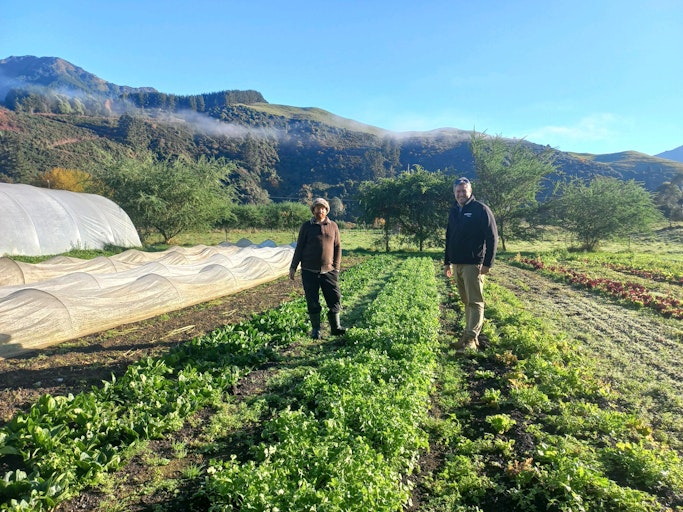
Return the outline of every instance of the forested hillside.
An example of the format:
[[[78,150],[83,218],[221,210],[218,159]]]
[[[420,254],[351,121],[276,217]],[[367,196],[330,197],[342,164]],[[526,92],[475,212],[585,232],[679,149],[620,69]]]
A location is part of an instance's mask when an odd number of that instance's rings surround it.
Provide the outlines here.
[[[161,93],[150,87],[134,88],[111,84],[59,58],[11,57],[0,61],[0,135],[0,181],[30,183],[40,174],[57,167],[89,171],[100,168],[110,159],[150,152],[163,159],[181,156],[223,158],[237,162],[233,179],[243,203],[257,203],[322,195],[353,202],[359,182],[393,176],[416,165],[431,171],[441,170],[448,175],[475,175],[469,143],[471,132],[452,128],[426,132],[395,133],[340,117],[318,108],[303,108],[270,104],[259,92],[230,90],[186,96]],[[605,155],[573,154],[555,151],[555,161],[559,171],[550,181],[575,176],[586,178],[603,175],[643,182],[650,191],[683,172],[683,164],[634,152]],[[549,149],[523,140],[538,152]]]

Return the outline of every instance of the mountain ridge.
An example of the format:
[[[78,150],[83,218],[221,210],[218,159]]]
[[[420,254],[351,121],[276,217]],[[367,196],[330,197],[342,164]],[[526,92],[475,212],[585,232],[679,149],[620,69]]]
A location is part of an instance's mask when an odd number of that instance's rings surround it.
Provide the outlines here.
[[[11,56],[0,60],[0,101],[5,101],[6,86],[19,85],[41,87],[48,89],[57,89],[70,87],[90,93],[93,89],[101,93],[116,95],[140,91],[149,92],[156,92],[155,88],[149,87],[138,88],[127,86],[120,86],[104,80],[78,66],[58,57]],[[5,78],[8,74],[14,81],[7,84]]]
[[[312,194],[352,198],[359,182],[393,175],[414,165],[451,174],[475,176],[469,142],[472,131],[448,128],[425,131],[395,132],[342,117],[317,107],[298,107],[268,103],[258,91],[230,90],[186,96],[160,92],[152,87],[133,88],[109,83],[59,57],[7,57],[0,62],[0,127],[4,144],[0,151],[0,180],[26,182],[52,167],[72,167],[84,170],[102,165],[100,152],[124,155],[149,150],[162,158],[176,155],[224,157],[238,162],[237,182],[245,202],[261,202],[270,196],[301,197]],[[682,163],[631,151],[602,156],[553,150],[561,175],[585,178],[603,175],[640,181],[651,191],[683,171]],[[540,152],[551,148],[523,140],[519,141]]]
[[[654,156],[661,158],[667,159],[679,162],[683,162],[683,145],[678,147],[671,150],[665,151]]]

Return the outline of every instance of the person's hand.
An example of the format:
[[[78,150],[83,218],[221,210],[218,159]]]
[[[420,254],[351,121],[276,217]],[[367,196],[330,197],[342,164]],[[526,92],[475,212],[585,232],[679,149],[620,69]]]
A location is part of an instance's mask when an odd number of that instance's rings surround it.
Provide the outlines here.
[[[296,270],[292,269],[290,269],[289,272],[289,279],[294,281],[295,275]]]
[[[490,269],[490,267],[483,265],[480,268],[480,274],[484,275],[489,273]]]
[[[452,276],[452,270],[451,265],[444,265],[444,272],[446,277],[449,278]]]

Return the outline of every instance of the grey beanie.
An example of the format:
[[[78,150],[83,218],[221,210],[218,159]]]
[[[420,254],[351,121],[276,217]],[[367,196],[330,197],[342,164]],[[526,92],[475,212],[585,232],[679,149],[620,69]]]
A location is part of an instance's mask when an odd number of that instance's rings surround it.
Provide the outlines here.
[[[316,205],[320,205],[324,206],[327,210],[328,212],[330,211],[330,207],[328,201],[323,198],[316,198],[311,205],[310,210],[311,208],[311,212],[313,212]]]

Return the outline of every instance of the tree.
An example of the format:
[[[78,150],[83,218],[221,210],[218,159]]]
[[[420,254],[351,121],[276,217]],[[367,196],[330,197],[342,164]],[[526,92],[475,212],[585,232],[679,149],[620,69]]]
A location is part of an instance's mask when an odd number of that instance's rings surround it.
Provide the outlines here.
[[[307,205],[300,203],[288,201],[280,203],[274,203],[269,205],[265,208],[266,214],[265,222],[262,228],[273,228],[285,230],[291,230],[298,233],[299,228],[303,222],[311,218],[311,213],[310,209]]]
[[[80,115],[84,115],[85,113],[85,108],[83,104],[79,98],[72,98],[71,101],[71,105],[73,113]]]
[[[385,167],[385,158],[379,149],[372,148],[367,150],[366,150],[363,156],[363,167],[369,171],[374,179],[387,177],[389,173]]]
[[[140,148],[147,149],[152,139],[152,135],[148,125],[142,117],[133,115],[126,113],[120,117],[118,124],[118,134],[120,139],[126,144],[134,148]]]
[[[669,225],[672,226],[673,221],[678,221],[683,220],[683,174],[679,174],[670,181],[664,183],[657,189],[657,193],[655,197],[655,201],[669,221]]]
[[[33,184],[40,187],[72,191],[75,192],[88,192],[92,190],[92,176],[88,173],[84,171],[73,169],[68,169],[57,167],[38,175],[34,180]]]
[[[537,205],[537,196],[541,188],[541,183],[544,177],[557,171],[553,163],[553,154],[549,149],[538,154],[522,141],[511,143],[499,136],[491,137],[473,132],[471,138],[471,148],[474,160],[476,173],[476,184],[473,195],[488,205],[494,214],[502,247],[505,251],[507,236],[517,236],[530,239],[535,233],[529,231],[523,232],[522,226]]]
[[[246,167],[251,171],[272,185],[276,185],[278,180],[275,168],[279,160],[277,148],[277,140],[270,138],[254,136],[248,132],[240,149],[240,156]]]
[[[419,166],[415,166],[412,170],[404,172],[394,178],[384,178],[375,182],[363,182],[359,188],[359,199],[363,212],[363,217],[367,222],[374,223],[378,219],[383,219],[384,242],[386,252],[390,250],[389,240],[392,232],[400,230],[401,234],[412,241],[423,251],[426,244],[441,243],[447,219],[446,213],[453,202],[450,179],[440,172],[430,172]]]
[[[255,230],[261,228],[265,222],[265,213],[263,210],[262,206],[250,204],[238,205],[231,210],[232,215],[226,218],[220,225],[227,231],[229,229],[244,229]]]
[[[359,204],[362,210],[362,217],[367,223],[372,224],[378,223],[382,225],[383,233],[383,239],[386,252],[390,252],[390,243],[391,233],[398,228],[400,215],[400,211],[399,206],[396,200],[399,191],[397,182],[395,178],[383,178],[377,181],[368,181],[360,183],[358,194],[359,200]]]
[[[139,159],[128,159],[109,163],[100,173],[99,177],[106,186],[110,197],[126,211],[142,237],[154,232],[161,233],[166,244],[183,231],[206,229],[215,225],[222,219],[228,218],[235,196],[233,187],[227,184],[227,176],[232,172],[233,164],[222,160],[212,160],[202,157],[196,162],[187,159],[159,160],[148,154]]]
[[[71,105],[68,98],[59,96],[56,102],[56,112],[60,114],[70,114],[72,111]]]
[[[235,209],[229,210],[227,211],[215,222],[214,227],[219,228],[224,232],[226,242],[228,239],[228,234],[229,230],[235,228],[239,226],[238,221],[239,218],[236,212],[236,206]]]
[[[399,193],[394,199],[398,204],[401,233],[415,243],[421,253],[427,245],[438,245],[443,243],[448,211],[453,202],[452,185],[451,180],[439,171],[430,172],[416,164],[412,170],[401,173],[396,179]]]
[[[585,250],[591,251],[596,250],[601,241],[651,230],[654,223],[662,220],[662,214],[656,207],[650,194],[640,185],[633,180],[624,182],[614,178],[597,176],[588,184],[577,178],[561,186],[562,194],[555,202],[555,208],[560,226],[574,234]]]
[[[284,202],[262,205],[236,205],[227,215],[215,224],[226,232],[226,240],[229,229],[270,229],[293,230],[295,237],[301,224],[312,216],[309,207],[303,203],[293,202]]]
[[[345,206],[340,197],[334,196],[329,199],[330,209],[330,214],[336,219],[334,220],[339,220],[343,218],[345,211]]]

